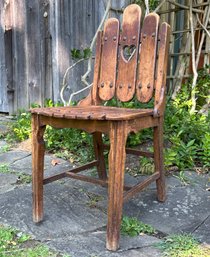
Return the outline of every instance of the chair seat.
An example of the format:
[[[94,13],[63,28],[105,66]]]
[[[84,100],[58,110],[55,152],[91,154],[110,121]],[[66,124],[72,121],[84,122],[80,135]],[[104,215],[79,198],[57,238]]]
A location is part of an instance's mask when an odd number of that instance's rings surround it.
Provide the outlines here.
[[[58,107],[40,108],[36,108],[30,109],[31,113],[52,117],[70,119],[92,120],[129,120],[142,117],[148,116],[152,116],[153,114],[153,110],[151,109],[136,109],[120,108],[116,107],[98,106],[93,106],[83,107],[76,106],[72,107]]]

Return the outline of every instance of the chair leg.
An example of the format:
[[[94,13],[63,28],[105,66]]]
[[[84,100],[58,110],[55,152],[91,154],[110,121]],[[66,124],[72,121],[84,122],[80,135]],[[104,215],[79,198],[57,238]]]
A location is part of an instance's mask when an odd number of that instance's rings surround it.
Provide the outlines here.
[[[127,132],[126,125],[122,122],[112,122],[110,130],[110,142],[109,165],[109,175],[108,198],[108,216],[107,231],[107,235],[106,248],[109,250],[116,251],[119,247],[120,228],[121,222],[123,202],[124,173],[125,161],[126,155],[125,148],[127,137]]]
[[[98,160],[99,161],[97,167],[98,174],[99,178],[105,180],[107,179],[106,166],[104,155],[104,150],[102,138],[102,133],[98,132],[94,132],[96,133],[93,133],[93,137],[94,149],[96,160]]]
[[[160,172],[160,178],[156,181],[157,189],[157,195],[158,201],[163,202],[166,200],[166,194],[165,177],[164,166],[163,147],[163,118],[160,118],[159,125],[156,127],[154,127],[154,154],[155,172]]]
[[[44,161],[44,152],[45,150],[43,137],[45,129],[45,126],[40,127],[39,123],[39,119],[37,114],[32,114],[32,179],[33,201],[33,221],[37,223],[38,222],[42,221],[43,217],[43,183]]]

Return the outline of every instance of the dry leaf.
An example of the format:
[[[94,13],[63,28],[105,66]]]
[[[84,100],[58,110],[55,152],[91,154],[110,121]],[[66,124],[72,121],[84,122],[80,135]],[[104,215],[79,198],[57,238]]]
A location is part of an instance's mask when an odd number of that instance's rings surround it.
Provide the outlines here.
[[[57,166],[56,165],[60,164],[60,161],[56,159],[53,159],[51,162],[52,167],[53,166]]]

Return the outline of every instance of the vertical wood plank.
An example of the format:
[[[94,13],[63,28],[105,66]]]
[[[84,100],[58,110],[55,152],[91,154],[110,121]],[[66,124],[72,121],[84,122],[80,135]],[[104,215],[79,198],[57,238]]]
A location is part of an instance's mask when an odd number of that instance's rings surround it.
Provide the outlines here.
[[[115,18],[111,18],[106,21],[106,22],[104,26],[104,30],[102,42],[103,45],[102,50],[101,59],[100,76],[100,80],[98,85],[99,91],[99,96],[101,99],[106,101],[111,99],[115,94],[116,75],[117,73],[117,55],[118,51],[119,29],[119,21]]]
[[[119,55],[118,66],[117,85],[116,92],[117,98],[121,101],[125,102],[131,100],[135,94],[136,74],[137,63],[139,46],[140,32],[141,10],[139,6],[134,4],[127,7],[124,12],[123,17],[122,26],[122,30],[120,40]],[[128,54],[128,58],[126,60],[126,54]]]
[[[147,102],[151,99],[153,95],[155,76],[156,55],[157,49],[158,32],[159,22],[159,17],[156,13],[152,13],[148,15],[145,17],[144,22],[141,33],[140,58],[138,71],[137,73],[138,77],[136,87],[136,95],[138,100],[143,103]]]
[[[28,87],[28,55],[29,51],[28,47],[27,24],[27,14],[26,1],[18,0],[12,0],[13,12],[13,77],[15,93],[14,96],[14,112],[21,108],[28,107],[29,100]]]

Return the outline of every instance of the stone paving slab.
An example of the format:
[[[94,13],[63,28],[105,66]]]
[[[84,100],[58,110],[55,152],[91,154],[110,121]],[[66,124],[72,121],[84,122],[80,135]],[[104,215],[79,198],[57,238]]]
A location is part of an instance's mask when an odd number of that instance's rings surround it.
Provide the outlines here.
[[[29,152],[19,151],[8,151],[10,152],[2,153],[0,155],[0,164],[5,163],[10,165],[11,164],[18,160],[23,159],[30,155],[30,153]]]
[[[13,190],[16,186],[17,181],[18,179],[18,175],[12,174],[1,174],[0,172],[0,194],[4,194],[6,192]]]
[[[150,224],[162,232],[167,234],[185,232],[193,232],[210,214],[210,193],[198,186],[192,186],[191,185],[187,186],[170,188],[167,194],[167,199],[165,203],[159,203],[156,199],[156,191],[146,191],[139,195],[139,197],[135,198],[128,203],[124,205],[124,209],[125,213],[136,217],[146,223]],[[209,236],[210,234],[210,223],[209,225]]]
[[[68,162],[60,158],[58,158],[52,155],[46,155],[45,158],[45,163],[44,174],[46,177],[49,176],[54,175],[67,170],[71,169],[73,165],[72,165]],[[15,171],[30,175],[32,174],[32,161],[31,154],[29,153],[23,158],[21,158],[14,161],[13,162],[10,166],[10,168],[14,171]],[[58,161],[58,164],[54,166],[52,164],[53,159]],[[8,151],[7,155],[5,154],[4,156],[10,155]],[[1,154],[0,157],[1,159]]]
[[[95,256],[110,257],[143,256],[145,256],[140,254],[146,251],[141,249],[147,248],[147,251],[150,251],[150,255],[145,255],[152,257],[152,253],[157,254],[153,256],[160,256],[159,250],[152,247],[155,244],[159,243],[161,239],[158,239],[152,236],[144,235],[135,237],[121,236],[120,243],[120,248],[117,253],[113,253],[105,249],[106,231],[96,231],[91,233],[84,233],[79,235],[62,238],[48,241],[47,244],[51,247],[60,251],[68,252],[71,256],[76,257],[86,257]],[[131,251],[131,253],[128,252]]]

